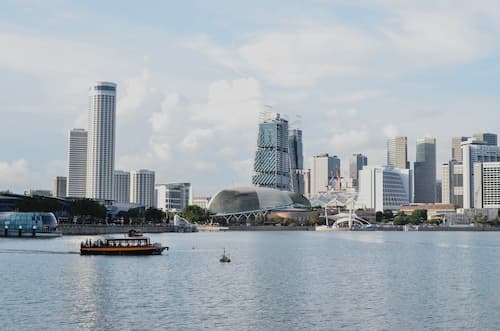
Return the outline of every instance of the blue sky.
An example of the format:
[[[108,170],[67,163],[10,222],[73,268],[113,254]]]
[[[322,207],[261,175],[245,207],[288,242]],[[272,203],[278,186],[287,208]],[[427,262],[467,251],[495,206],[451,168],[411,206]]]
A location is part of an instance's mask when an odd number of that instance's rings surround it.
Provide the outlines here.
[[[303,129],[305,157],[325,152],[341,156],[345,170],[351,153],[366,153],[370,164],[384,164],[386,138],[397,133],[409,137],[409,160],[415,160],[415,139],[428,135],[437,137],[439,163],[446,162],[450,155],[450,137],[482,131],[499,133],[500,77],[500,5],[495,1],[387,1],[383,0],[365,1],[320,0],[300,1],[149,1],[138,6],[136,1],[7,1],[0,3],[0,137],[2,153],[0,157],[0,188],[20,192],[29,188],[50,188],[52,176],[66,174],[67,132],[74,127],[86,127],[87,87],[94,79],[118,82],[116,168],[124,170],[147,168],[157,171],[157,182],[191,181],[196,195],[211,195],[222,187],[249,184],[255,147],[258,114],[266,103]]]

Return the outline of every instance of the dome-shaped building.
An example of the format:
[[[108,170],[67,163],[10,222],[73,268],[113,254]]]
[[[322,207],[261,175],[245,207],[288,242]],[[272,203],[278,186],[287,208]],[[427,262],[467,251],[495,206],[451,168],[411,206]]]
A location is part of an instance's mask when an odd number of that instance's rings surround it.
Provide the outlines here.
[[[303,196],[297,193],[266,188],[256,187],[237,187],[235,188],[223,189],[214,195],[208,206],[209,211],[217,216],[242,215],[256,215],[273,211],[295,211],[306,210],[311,206],[309,201]]]

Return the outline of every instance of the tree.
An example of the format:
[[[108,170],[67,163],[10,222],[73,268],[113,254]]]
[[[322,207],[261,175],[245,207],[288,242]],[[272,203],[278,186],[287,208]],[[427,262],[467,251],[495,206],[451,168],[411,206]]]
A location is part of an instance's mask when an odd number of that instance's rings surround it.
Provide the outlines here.
[[[427,210],[414,210],[410,216],[410,222],[413,224],[417,225],[427,221]]]
[[[377,213],[376,211],[375,218],[377,223],[379,223],[383,221],[384,217],[384,213],[380,211],[378,211]]]
[[[189,205],[182,211],[181,216],[189,221],[193,223],[206,223],[209,217],[209,214],[207,210],[198,206],[194,205]]]
[[[82,216],[95,219],[105,219],[107,214],[107,210],[105,206],[102,205],[98,202],[94,200],[90,199],[81,199],[70,202],[69,207],[70,211],[73,216]]]
[[[163,221],[166,217],[166,213],[159,209],[151,207],[152,208],[148,208],[145,212],[145,217],[146,221],[159,222]]]
[[[16,203],[16,208],[21,212],[56,212],[62,210],[63,208],[62,204],[57,200],[52,198],[39,196],[32,197],[25,197]]]
[[[392,210],[384,210],[383,214],[384,216],[385,221],[389,221],[393,220],[394,216],[394,215]]]
[[[127,211],[127,215],[129,220],[129,224],[135,223],[139,223],[141,215],[142,215],[141,208],[132,208],[134,209],[130,209]]]
[[[405,213],[401,211],[397,213],[398,214],[394,217],[393,224],[396,225],[405,225],[409,223],[409,217],[404,214]]]

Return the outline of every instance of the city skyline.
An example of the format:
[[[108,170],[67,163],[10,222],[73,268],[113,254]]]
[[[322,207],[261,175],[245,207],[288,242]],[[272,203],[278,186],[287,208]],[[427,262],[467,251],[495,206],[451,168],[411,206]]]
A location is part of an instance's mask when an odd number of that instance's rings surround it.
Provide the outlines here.
[[[500,81],[496,76],[498,45],[495,36],[500,27],[494,4],[454,2],[453,9],[426,4],[378,3],[313,2],[307,7],[295,7],[274,1],[259,7],[228,3],[221,13],[216,5],[193,3],[161,5],[154,11],[124,2],[119,14],[108,4],[68,4],[48,5],[11,2],[0,5],[0,39],[9,49],[0,56],[0,70],[3,76],[0,133],[2,141],[16,141],[4,148],[0,166],[0,188],[20,192],[30,188],[50,188],[52,179],[66,174],[67,132],[74,127],[87,128],[87,86],[94,80],[109,80],[118,83],[116,169],[154,169],[160,182],[192,182],[196,195],[209,195],[224,187],[250,184],[259,112],[269,103],[277,113],[288,114],[289,121],[302,114],[304,164],[314,155],[329,153],[342,158],[343,174],[347,174],[348,160],[351,153],[364,153],[373,165],[385,163],[385,143],[388,136],[407,135],[409,161],[414,161],[416,139],[423,136],[437,137],[437,165],[450,161],[451,138],[485,132],[500,133],[499,125],[489,120],[500,104],[500,95],[494,88]],[[175,17],[180,10],[189,14],[188,22],[181,22]],[[433,38],[422,38],[429,35],[427,29],[434,31]],[[112,25],[106,35],[99,32]],[[483,21],[492,28],[485,31]]]

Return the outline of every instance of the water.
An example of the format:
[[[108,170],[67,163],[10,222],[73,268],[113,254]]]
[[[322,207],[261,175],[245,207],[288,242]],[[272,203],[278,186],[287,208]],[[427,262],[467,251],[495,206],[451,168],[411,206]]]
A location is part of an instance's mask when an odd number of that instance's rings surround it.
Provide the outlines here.
[[[65,237],[47,240],[19,239],[0,239],[0,304],[0,330],[200,330],[321,330],[344,329],[350,330],[497,329],[500,324],[500,233],[444,232],[439,233],[355,232],[322,233],[312,232],[226,232],[221,233],[165,234],[151,235],[152,239],[170,246],[171,250],[161,256],[139,257],[81,256],[77,254],[80,241],[88,237]],[[217,262],[225,246],[234,261],[228,265]]]

